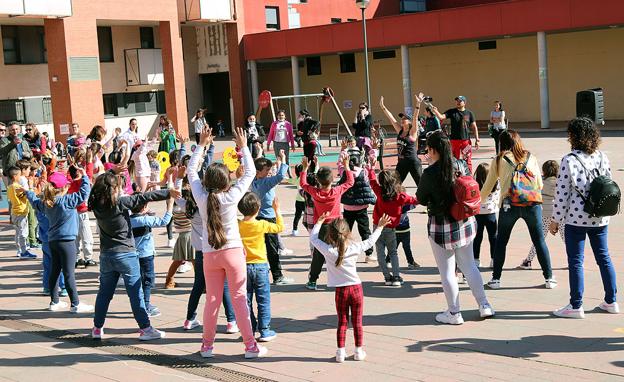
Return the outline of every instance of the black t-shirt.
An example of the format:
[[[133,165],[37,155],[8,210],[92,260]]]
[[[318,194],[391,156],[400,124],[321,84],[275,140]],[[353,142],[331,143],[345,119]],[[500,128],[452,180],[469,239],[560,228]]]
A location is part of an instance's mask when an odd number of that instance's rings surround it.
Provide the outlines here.
[[[308,142],[311,140],[310,133],[318,131],[319,126],[319,122],[311,118],[305,118],[304,120],[299,122],[297,126],[298,131],[303,133],[301,136],[304,142]]]
[[[412,159],[417,158],[417,154],[416,141],[412,141],[409,135],[403,137],[403,128],[399,133],[397,137],[397,144],[398,156],[399,160],[402,159]]]
[[[464,111],[460,111],[456,108],[447,110],[444,114],[451,122],[451,129],[450,140],[466,140],[470,139],[470,126],[475,120],[474,113],[466,108]]]

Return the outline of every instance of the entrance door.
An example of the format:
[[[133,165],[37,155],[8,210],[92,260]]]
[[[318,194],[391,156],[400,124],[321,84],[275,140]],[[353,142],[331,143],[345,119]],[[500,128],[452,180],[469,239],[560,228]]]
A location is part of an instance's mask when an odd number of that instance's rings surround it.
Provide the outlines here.
[[[215,129],[218,120],[223,120],[226,134],[231,134],[230,101],[230,95],[229,72],[219,72],[221,73],[202,74],[201,76],[203,91],[203,104],[206,110],[205,115],[206,121]]]

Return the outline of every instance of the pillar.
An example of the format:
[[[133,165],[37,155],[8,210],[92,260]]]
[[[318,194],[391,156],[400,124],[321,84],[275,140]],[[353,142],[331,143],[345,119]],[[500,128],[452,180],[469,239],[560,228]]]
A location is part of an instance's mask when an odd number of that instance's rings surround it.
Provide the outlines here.
[[[298,58],[295,56],[291,56],[291,67],[293,86],[293,95],[300,95],[301,93],[300,83]],[[295,110],[295,115],[291,116],[294,121],[297,113],[302,110],[301,103],[301,98],[294,98]]]
[[[163,72],[165,83],[165,88],[166,110],[168,118],[171,119],[179,134],[183,136],[189,136],[189,132],[190,118],[187,114],[186,93],[182,44],[179,24],[174,24],[170,21],[160,21],[159,28],[162,56]]]
[[[537,32],[538,58],[538,74],[539,80],[540,102],[540,109],[541,129],[548,129],[550,124],[549,101],[548,74],[547,47],[546,32]]]
[[[401,52],[402,74],[402,81],[404,104],[404,113],[409,115],[413,115],[412,93],[411,86],[411,74],[410,70],[409,49],[406,45],[401,45]]]
[[[243,126],[245,119],[245,115],[251,111],[248,104],[247,73],[247,66],[244,57],[244,48],[242,39],[244,30],[243,20],[239,19],[236,23],[226,23],[226,29],[228,49],[229,78],[230,82],[230,93],[232,108],[231,112],[234,117],[232,121],[232,127],[239,126]]]
[[[255,60],[249,61],[250,66],[251,82],[252,104],[253,110],[258,110],[258,104],[259,88],[258,81],[257,64]]]

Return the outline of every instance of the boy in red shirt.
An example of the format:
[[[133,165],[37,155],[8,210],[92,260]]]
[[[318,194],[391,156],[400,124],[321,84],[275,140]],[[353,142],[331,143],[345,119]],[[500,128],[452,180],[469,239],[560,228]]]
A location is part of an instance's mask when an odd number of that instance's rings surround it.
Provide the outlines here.
[[[346,182],[332,188],[332,184],[334,176],[331,169],[327,167],[321,167],[317,172],[316,177],[319,187],[312,186],[308,184],[306,176],[309,164],[308,160],[305,156],[302,161],[302,167],[300,182],[301,189],[311,195],[314,202],[314,211],[313,222],[315,225],[320,216],[329,211],[329,215],[325,220],[319,232],[319,238],[324,241],[327,230],[327,225],[333,220],[341,217],[341,197],[354,183],[353,173],[349,169],[349,157],[342,158],[346,174]],[[306,288],[312,290],[317,290],[316,283],[325,261],[324,256],[315,248],[313,253],[313,257],[308,281]]]
[[[93,237],[90,224],[88,212],[87,204],[85,201],[76,208],[79,220],[79,230],[76,245],[78,257],[76,264],[76,267],[81,266],[85,268],[89,266],[93,266],[97,265],[97,262],[93,260]],[[71,166],[68,171],[68,174],[71,179],[71,183],[68,190],[68,194],[79,192],[82,181],[81,174],[75,166]],[[81,246],[82,250],[83,258],[80,258]]]

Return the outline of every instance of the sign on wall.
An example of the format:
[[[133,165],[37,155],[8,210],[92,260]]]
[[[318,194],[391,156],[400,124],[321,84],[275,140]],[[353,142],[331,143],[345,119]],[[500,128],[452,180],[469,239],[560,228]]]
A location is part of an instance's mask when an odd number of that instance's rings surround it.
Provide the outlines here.
[[[99,74],[99,61],[97,57],[69,57],[70,75],[70,79],[73,81],[91,81],[100,79]]]

